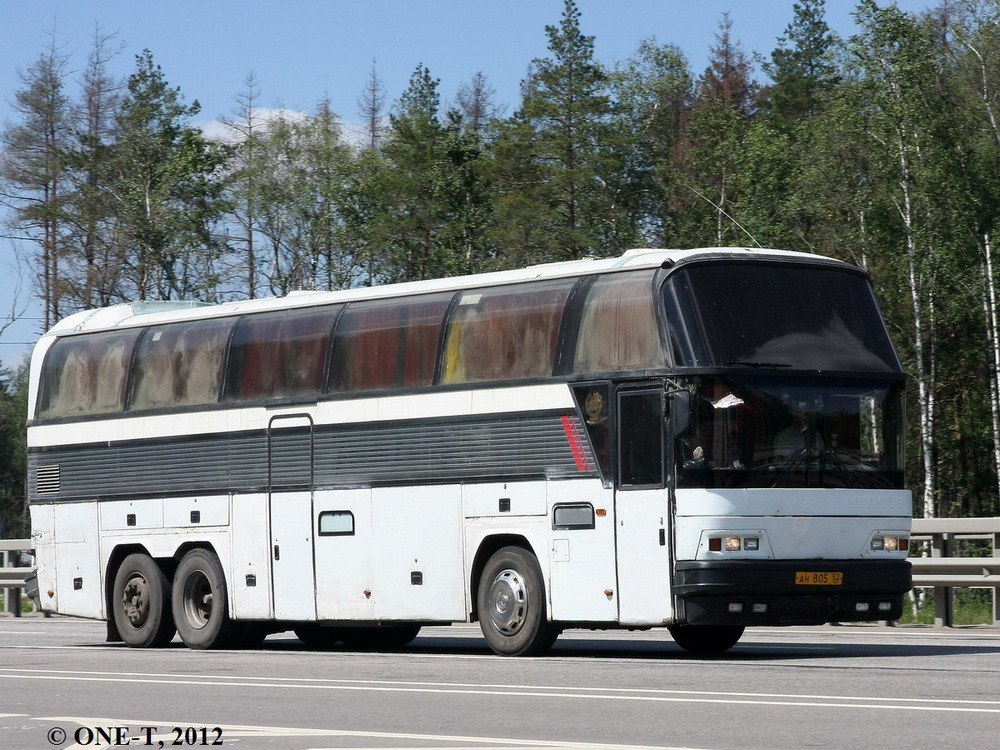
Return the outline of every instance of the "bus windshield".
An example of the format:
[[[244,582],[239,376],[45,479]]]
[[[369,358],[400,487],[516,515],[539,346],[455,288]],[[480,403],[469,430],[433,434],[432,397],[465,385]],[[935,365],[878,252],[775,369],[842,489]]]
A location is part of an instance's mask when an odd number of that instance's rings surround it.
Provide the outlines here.
[[[694,396],[691,427],[678,441],[678,486],[721,488],[782,487],[817,487],[891,489],[903,487],[902,423],[903,417],[902,381],[729,376],[692,378]]]
[[[879,313],[868,278],[856,271],[838,267],[808,266],[762,262],[710,262],[677,269],[667,280],[664,287],[664,301],[674,359],[680,367],[708,367],[779,368],[849,372],[901,372],[900,366]]]

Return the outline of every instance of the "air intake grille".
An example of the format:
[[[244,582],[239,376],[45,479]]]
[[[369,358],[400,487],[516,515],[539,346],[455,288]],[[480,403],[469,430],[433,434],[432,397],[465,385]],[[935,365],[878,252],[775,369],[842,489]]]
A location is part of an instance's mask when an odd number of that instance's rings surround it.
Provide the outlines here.
[[[52,494],[58,494],[60,491],[60,465],[49,465],[47,466],[39,466],[36,471],[36,490],[39,495]]]

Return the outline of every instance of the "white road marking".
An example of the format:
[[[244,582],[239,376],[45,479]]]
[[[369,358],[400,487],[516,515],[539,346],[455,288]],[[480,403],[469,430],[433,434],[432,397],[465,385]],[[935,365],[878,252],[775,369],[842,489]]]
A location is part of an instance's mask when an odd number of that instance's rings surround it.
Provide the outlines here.
[[[324,690],[367,692],[444,694],[646,702],[723,704],[732,705],[763,705],[828,708],[856,708],[910,711],[985,713],[1000,713],[1000,701],[907,698],[899,697],[850,696],[611,688],[579,688],[560,686],[507,686],[454,683],[331,680],[327,679],[265,678],[249,676],[232,676],[177,674],[148,675],[60,670],[39,670],[0,668],[0,678],[115,683],[162,684],[277,689]]]

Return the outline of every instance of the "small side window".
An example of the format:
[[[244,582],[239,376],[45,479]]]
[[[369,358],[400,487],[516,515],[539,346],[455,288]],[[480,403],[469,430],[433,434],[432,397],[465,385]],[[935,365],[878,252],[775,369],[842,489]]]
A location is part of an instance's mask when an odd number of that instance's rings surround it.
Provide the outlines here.
[[[318,530],[319,536],[343,536],[354,535],[355,531],[354,518],[353,513],[349,511],[322,511],[319,516]]]
[[[553,508],[553,530],[595,529],[595,514],[593,506],[589,503],[560,504]]]

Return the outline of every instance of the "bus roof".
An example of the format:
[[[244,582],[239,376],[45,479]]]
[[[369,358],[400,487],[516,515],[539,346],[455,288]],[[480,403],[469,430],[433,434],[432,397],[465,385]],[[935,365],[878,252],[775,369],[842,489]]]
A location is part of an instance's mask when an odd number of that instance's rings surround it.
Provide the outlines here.
[[[189,319],[211,318],[369,299],[377,299],[467,288],[484,287],[538,279],[572,277],[621,270],[652,268],[705,258],[809,260],[842,264],[834,259],[812,254],[761,248],[716,247],[681,250],[653,249],[630,249],[618,257],[584,259],[535,265],[519,269],[333,291],[294,291],[282,297],[269,297],[215,304],[192,301],[138,301],[78,312],[58,321],[44,336],[57,336],[86,331],[149,325]]]

